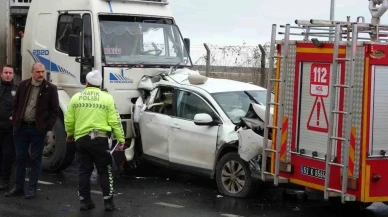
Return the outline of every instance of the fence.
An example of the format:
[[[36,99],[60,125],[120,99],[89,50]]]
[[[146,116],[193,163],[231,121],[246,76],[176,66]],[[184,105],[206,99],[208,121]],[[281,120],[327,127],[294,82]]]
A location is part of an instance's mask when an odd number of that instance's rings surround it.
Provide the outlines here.
[[[205,74],[210,77],[230,79],[245,82],[250,82],[261,86],[266,87],[266,77],[268,70],[268,61],[269,45],[268,43],[263,46],[260,45],[256,46],[248,46],[244,45],[240,46],[220,46],[203,44],[205,46],[192,46],[191,51],[192,60],[195,65],[194,68],[200,71],[200,73]],[[208,48],[208,53],[205,48],[206,47]],[[209,55],[210,59],[207,59]]]

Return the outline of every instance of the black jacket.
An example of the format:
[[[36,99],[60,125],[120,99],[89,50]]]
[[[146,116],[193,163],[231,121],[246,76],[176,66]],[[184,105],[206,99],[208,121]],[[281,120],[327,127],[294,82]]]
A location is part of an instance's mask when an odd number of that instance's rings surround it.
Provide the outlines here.
[[[16,94],[17,89],[17,85],[16,85],[12,82],[0,82],[0,131],[4,132],[5,131],[12,131],[12,126],[13,128],[12,121],[8,119],[12,116],[12,106],[15,94]]]
[[[40,91],[37,100],[35,121],[38,132],[44,133],[52,129],[58,118],[60,114],[57,87],[53,84],[45,80],[44,79],[40,87]],[[12,116],[13,118],[13,126],[17,129],[21,126],[23,113],[24,114],[31,87],[31,78],[23,80],[19,85],[13,104]]]

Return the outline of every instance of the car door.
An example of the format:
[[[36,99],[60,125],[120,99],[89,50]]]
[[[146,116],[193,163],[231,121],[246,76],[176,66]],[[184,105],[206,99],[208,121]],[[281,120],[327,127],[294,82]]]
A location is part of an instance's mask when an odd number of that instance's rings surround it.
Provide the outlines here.
[[[214,119],[220,120],[217,114],[202,97],[195,93],[183,90],[177,90],[175,104],[176,102],[176,114],[172,117],[171,124],[171,132],[169,140],[169,162],[178,164],[210,170],[212,170],[214,165],[217,137],[218,130],[219,126],[199,126],[194,123],[194,118],[195,114],[203,113],[207,113]]]
[[[150,100],[146,108],[139,119],[139,125],[142,144],[143,151],[146,156],[146,158],[150,156],[156,158],[163,163],[167,164],[169,159],[168,154],[168,147],[170,130],[171,118],[171,114],[166,112],[165,105],[166,107],[166,99],[165,97],[166,93],[170,93],[173,92],[173,88],[165,87],[159,87],[156,91],[155,98]],[[172,108],[172,102],[170,102],[171,106]]]

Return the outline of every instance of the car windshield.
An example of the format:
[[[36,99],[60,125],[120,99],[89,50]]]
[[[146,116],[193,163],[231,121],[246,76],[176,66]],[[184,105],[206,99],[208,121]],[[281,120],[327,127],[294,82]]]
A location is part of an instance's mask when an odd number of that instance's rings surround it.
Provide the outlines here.
[[[253,91],[242,91],[226,92],[216,93],[212,94],[213,97],[227,115],[232,122],[236,124],[240,122],[240,118],[245,116],[249,109],[250,103],[255,102],[250,98],[253,97],[258,104],[265,106],[266,102],[267,92],[266,90],[257,90]],[[274,95],[275,94],[271,93],[271,102],[274,102]]]
[[[163,19],[147,20],[144,18],[136,18],[121,16],[100,16],[100,29],[103,58],[106,64],[120,64],[167,65],[192,66],[192,63],[179,30],[177,26],[173,24],[166,24],[173,21]]]

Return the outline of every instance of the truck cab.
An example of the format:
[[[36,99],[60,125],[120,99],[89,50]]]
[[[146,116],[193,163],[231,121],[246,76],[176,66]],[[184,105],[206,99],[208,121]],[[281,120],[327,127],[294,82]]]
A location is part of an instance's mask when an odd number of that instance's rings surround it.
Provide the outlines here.
[[[114,97],[121,119],[126,139],[130,144],[133,137],[131,110],[134,103],[140,95],[138,85],[141,78],[146,75],[150,76],[170,71],[171,67],[175,68],[190,67],[192,63],[189,54],[189,39],[183,39],[179,29],[169,8],[169,2],[165,0],[61,0],[57,1],[47,0],[34,0],[29,8],[22,45],[22,79],[27,79],[31,77],[31,67],[33,63],[39,62],[45,65],[48,80],[57,86],[62,117],[59,118],[53,130],[48,133],[47,142],[44,153],[43,169],[51,171],[57,171],[65,168],[73,162],[75,147],[65,142],[66,135],[63,122],[63,115],[72,96],[85,88],[86,74],[92,70],[100,70],[103,74],[103,81],[102,88],[107,90]]]

